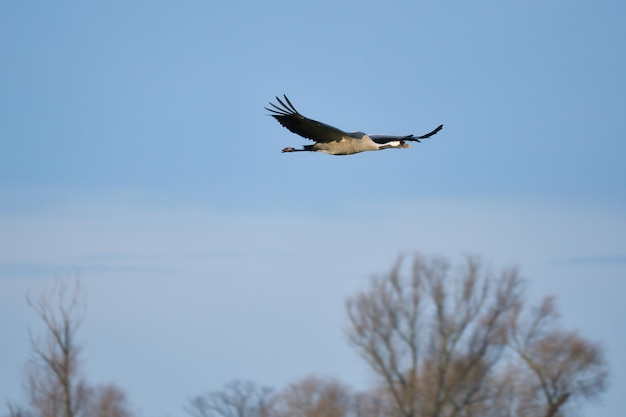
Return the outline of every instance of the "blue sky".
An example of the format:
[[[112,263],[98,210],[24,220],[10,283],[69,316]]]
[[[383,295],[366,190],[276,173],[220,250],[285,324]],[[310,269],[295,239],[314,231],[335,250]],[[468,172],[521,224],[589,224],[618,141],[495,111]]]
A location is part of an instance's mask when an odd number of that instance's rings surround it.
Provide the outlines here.
[[[373,384],[373,376],[345,341],[343,301],[376,274],[387,272],[399,254],[480,255],[495,268],[519,265],[533,295],[556,294],[566,324],[605,344],[612,371],[610,388],[600,403],[588,406],[589,415],[611,417],[623,410],[626,373],[623,299],[626,294],[626,56],[622,51],[626,5],[619,1],[437,2],[265,2],[149,1],[93,3],[65,2],[13,2],[0,5],[0,115],[0,331],[4,334],[0,359],[0,401],[21,398],[20,373],[28,351],[28,328],[38,329],[38,322],[26,305],[25,294],[57,278],[80,276],[87,293],[88,315],[82,331],[86,375],[95,382],[114,382],[127,391],[133,406],[145,416],[180,416],[186,399],[239,377],[278,387],[313,372],[337,377],[359,388]],[[304,114],[349,131],[361,130],[373,134],[422,134],[443,123],[443,131],[413,148],[338,157],[316,154],[280,154],[282,147],[306,144],[270,118],[262,107],[284,92]]]

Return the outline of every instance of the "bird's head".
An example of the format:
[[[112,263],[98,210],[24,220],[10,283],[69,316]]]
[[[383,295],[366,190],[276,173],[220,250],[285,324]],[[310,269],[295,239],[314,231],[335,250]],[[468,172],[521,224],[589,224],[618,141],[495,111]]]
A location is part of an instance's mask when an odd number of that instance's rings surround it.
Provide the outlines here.
[[[379,146],[379,150],[385,149],[396,148],[400,149],[405,148],[412,148],[412,146],[402,140],[394,140],[396,141],[391,141]]]

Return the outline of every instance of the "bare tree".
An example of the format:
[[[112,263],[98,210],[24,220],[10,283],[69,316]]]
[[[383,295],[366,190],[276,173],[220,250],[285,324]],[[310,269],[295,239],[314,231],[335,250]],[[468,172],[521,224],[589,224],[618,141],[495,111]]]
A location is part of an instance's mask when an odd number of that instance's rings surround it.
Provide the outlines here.
[[[315,376],[310,376],[289,385],[277,395],[276,402],[277,404],[275,416],[280,417],[346,417],[353,414],[354,408],[354,398],[352,392],[349,387],[335,379],[328,379]]]
[[[274,393],[272,389],[258,386],[252,382],[235,381],[225,385],[223,389],[192,398],[185,410],[194,417],[341,417],[356,416],[355,407],[356,402],[351,390],[345,385],[334,379],[328,379],[315,376],[310,376],[289,385],[278,393]],[[363,413],[361,417],[381,417],[383,416]],[[364,411],[366,406],[365,397],[360,400]]]
[[[8,405],[9,417],[129,417],[133,415],[129,410],[125,393],[114,385],[91,387],[81,375],[80,358],[81,350],[76,338],[85,315],[85,304],[79,281],[77,279],[72,285],[64,281],[59,281],[37,293],[29,293],[26,300],[43,324],[43,333],[37,337],[30,333],[30,345],[32,354],[25,367],[25,386],[28,398],[28,408],[18,407],[12,404]]]
[[[558,315],[553,298],[547,296],[539,306],[525,314],[523,305],[517,306],[510,327],[510,343],[530,374],[524,377],[525,384],[520,387],[526,400],[519,405],[519,415],[539,415],[545,417],[563,416],[564,405],[571,399],[594,399],[606,389],[607,367],[602,349],[598,344],[584,338],[574,331],[565,332],[557,326]]]
[[[468,258],[460,268],[452,269],[446,260],[438,258],[429,259],[416,255],[410,273],[403,273],[401,259],[388,275],[372,280],[370,288],[348,299],[346,305],[350,325],[347,332],[350,343],[381,379],[385,400],[394,406],[392,414],[401,417],[490,417],[535,416],[555,417],[563,404],[573,396],[590,398],[603,390],[604,363],[600,351],[575,334],[554,332],[542,333],[542,319],[531,318],[529,325],[522,326],[520,316],[524,298],[523,283],[515,269],[505,270],[495,276],[487,272],[476,258]],[[550,412],[540,414],[527,412],[530,404],[539,400],[538,393],[544,393],[542,406]],[[517,361],[509,346],[513,346],[522,361]]]
[[[454,416],[467,414],[471,408],[491,395],[489,377],[506,344],[506,324],[517,299],[519,281],[515,271],[506,271],[496,279],[484,276],[476,259],[469,258],[461,273],[451,278],[449,264],[443,259],[428,260],[416,255],[409,278],[401,273],[402,261],[398,262],[388,276],[372,280],[370,289],[347,300],[347,310],[350,323],[348,338],[357,351],[382,379],[387,392],[396,407],[397,412],[404,417],[431,416]]]
[[[234,381],[227,384],[222,390],[209,392],[191,399],[189,404],[185,409],[189,414],[195,417],[266,417],[270,416],[273,405],[272,389],[265,387],[258,387],[255,383],[248,381]]]
[[[27,299],[28,303],[34,310],[45,326],[43,336],[35,338],[31,333],[31,348],[33,355],[26,367],[28,392],[30,405],[42,417],[77,417],[87,404],[87,387],[79,372],[79,360],[80,348],[76,340],[76,334],[82,323],[85,309],[80,296],[80,285],[78,281],[72,287],[59,280],[55,286],[43,291],[34,298],[30,293]]]

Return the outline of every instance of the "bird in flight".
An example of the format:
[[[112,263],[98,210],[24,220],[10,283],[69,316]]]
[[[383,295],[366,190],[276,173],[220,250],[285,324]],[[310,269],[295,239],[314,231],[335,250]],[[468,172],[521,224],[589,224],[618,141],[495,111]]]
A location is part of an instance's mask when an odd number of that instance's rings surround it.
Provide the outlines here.
[[[374,151],[386,149],[394,149],[411,148],[407,141],[420,142],[420,139],[424,139],[436,134],[442,129],[442,124],[430,132],[420,136],[409,135],[401,136],[379,135],[368,135],[362,132],[346,132],[324,123],[306,117],[300,114],[284,94],[284,101],[276,97],[279,104],[269,103],[272,108],[265,107],[280,124],[292,132],[315,142],[311,145],[304,145],[302,149],[296,149],[292,147],[285,147],[281,152],[321,152],[333,155],[348,155],[368,151]]]

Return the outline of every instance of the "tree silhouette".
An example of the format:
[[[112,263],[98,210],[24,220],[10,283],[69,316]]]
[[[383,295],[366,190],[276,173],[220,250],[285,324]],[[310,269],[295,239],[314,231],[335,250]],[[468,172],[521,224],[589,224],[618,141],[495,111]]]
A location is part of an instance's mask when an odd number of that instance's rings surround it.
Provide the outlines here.
[[[31,356],[25,367],[25,384],[28,401],[28,407],[19,407],[13,404],[8,405],[10,417],[132,417],[125,394],[121,389],[112,384],[96,387],[89,385],[81,373],[81,349],[76,337],[85,317],[85,304],[79,280],[72,285],[60,280],[38,292],[28,294],[27,301],[43,325],[43,333],[37,336],[30,333]]]
[[[526,319],[524,314],[525,308],[524,283],[515,269],[505,270],[496,275],[488,273],[477,258],[468,258],[463,265],[452,268],[447,260],[440,258],[429,259],[416,255],[409,273],[404,273],[402,260],[398,261],[389,274],[372,280],[368,288],[345,301],[349,322],[347,333],[350,343],[379,377],[386,400],[393,405],[394,414],[403,417],[437,417],[476,416],[487,417],[536,416],[551,417],[564,414],[565,405],[573,400],[594,398],[605,389],[606,368],[600,346],[572,332],[564,332],[557,326],[552,301],[548,299]]]

